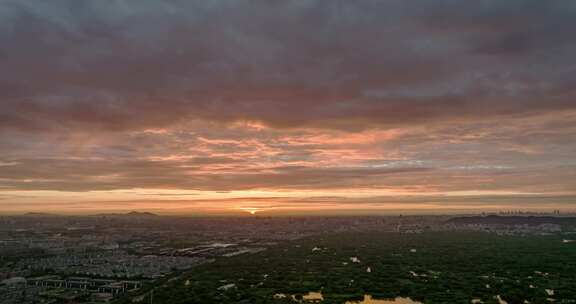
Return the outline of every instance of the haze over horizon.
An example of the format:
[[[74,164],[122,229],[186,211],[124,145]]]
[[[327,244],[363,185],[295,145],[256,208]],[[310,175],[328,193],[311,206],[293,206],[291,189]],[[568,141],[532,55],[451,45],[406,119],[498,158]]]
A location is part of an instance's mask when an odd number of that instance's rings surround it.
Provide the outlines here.
[[[0,6],[0,215],[32,212],[87,214],[136,210],[167,214],[206,215],[288,215],[458,213],[506,210],[541,211],[576,211],[576,38],[576,2],[557,0],[463,1],[459,0],[323,1],[195,1],[3,0]]]

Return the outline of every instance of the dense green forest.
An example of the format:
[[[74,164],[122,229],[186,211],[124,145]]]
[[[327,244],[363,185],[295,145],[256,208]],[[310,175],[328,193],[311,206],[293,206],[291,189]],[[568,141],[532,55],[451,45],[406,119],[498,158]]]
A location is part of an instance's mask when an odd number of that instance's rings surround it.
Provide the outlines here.
[[[302,295],[312,292],[321,292],[324,299],[321,303],[344,303],[348,301],[362,299],[366,293],[376,298],[408,297],[423,303],[469,303],[480,300],[484,303],[500,303],[496,296],[510,304],[523,303],[576,303],[576,243],[563,243],[561,235],[539,236],[503,236],[485,233],[449,233],[404,234],[390,233],[354,233],[323,235],[281,244],[261,253],[222,259],[210,264],[202,265],[154,290],[154,304],[213,303],[291,303],[302,302]],[[273,297],[278,294],[290,295],[284,298]],[[131,302],[129,296],[119,302]]]

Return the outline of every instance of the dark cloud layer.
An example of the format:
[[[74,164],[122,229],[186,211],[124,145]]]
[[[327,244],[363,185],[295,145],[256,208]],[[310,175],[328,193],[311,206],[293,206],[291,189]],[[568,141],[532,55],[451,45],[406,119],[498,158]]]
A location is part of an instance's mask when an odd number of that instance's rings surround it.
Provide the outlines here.
[[[574,108],[576,65],[572,55],[576,48],[573,30],[576,26],[576,6],[569,1],[380,1],[142,1],[4,0],[0,4],[0,128],[34,131],[56,128],[75,128],[121,130],[165,126],[182,119],[201,118],[217,121],[254,120],[278,127],[310,126],[346,129],[402,125],[442,120],[540,112]]]

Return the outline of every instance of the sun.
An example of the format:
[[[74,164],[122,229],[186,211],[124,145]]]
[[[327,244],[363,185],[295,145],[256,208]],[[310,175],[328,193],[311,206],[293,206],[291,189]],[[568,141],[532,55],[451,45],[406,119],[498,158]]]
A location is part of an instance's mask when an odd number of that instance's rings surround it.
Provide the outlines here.
[[[249,207],[240,207],[242,208],[237,208],[252,215],[256,215],[258,212],[263,211],[261,208]]]

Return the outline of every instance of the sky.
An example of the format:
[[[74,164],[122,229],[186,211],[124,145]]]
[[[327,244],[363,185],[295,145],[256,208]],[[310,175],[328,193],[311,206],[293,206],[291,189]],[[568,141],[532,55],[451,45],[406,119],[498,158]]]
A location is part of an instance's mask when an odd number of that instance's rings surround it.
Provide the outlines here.
[[[576,2],[565,0],[474,0],[363,0],[351,1],[197,0],[0,0],[0,214],[43,212],[70,214],[85,214],[137,210],[179,215],[232,215],[452,213],[510,210],[539,211],[576,211]]]

